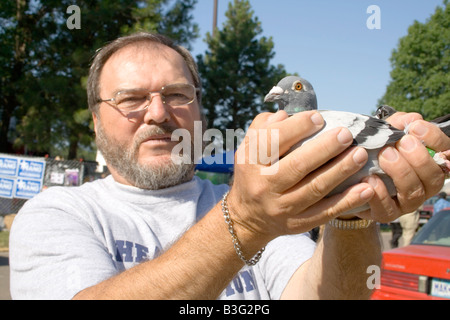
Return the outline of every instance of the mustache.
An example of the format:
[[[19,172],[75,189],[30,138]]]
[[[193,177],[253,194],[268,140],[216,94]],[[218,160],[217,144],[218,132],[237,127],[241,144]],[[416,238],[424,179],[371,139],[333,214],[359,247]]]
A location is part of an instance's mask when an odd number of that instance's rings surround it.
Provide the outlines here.
[[[147,140],[153,136],[158,135],[172,134],[178,127],[169,124],[164,123],[157,125],[153,125],[144,129],[140,132],[137,135],[135,139],[134,145],[135,149],[137,147],[143,142]]]

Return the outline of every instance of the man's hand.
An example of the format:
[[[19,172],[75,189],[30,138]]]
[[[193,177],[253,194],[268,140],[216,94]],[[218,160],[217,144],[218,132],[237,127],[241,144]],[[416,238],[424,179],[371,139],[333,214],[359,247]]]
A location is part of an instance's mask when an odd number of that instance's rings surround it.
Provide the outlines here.
[[[392,199],[383,182],[376,175],[365,180],[373,187],[375,194],[369,201],[371,209],[357,215],[362,218],[371,219],[382,222],[392,221],[401,215],[414,210],[422,204],[424,200],[438,192],[443,185],[444,174],[438,165],[434,162],[421,142],[437,151],[450,149],[450,139],[435,126],[422,120],[421,116],[417,114],[397,113],[388,119],[393,125],[400,129],[404,129],[406,125],[410,124],[409,130],[410,134],[401,139],[395,147],[387,147],[380,153],[379,160],[381,168],[391,176],[398,191],[397,196]],[[366,285],[367,275],[366,271],[368,266],[381,264],[381,249],[376,226],[373,225],[366,229],[346,231],[327,226],[315,252],[312,258],[301,266],[292,277],[285,290],[282,297],[288,299],[361,299],[370,297],[371,292]]]
[[[390,222],[402,215],[416,210],[425,200],[439,192],[443,185],[445,176],[441,169],[430,156],[425,146],[437,151],[442,151],[450,149],[450,139],[436,126],[424,120],[420,114],[398,112],[386,120],[394,126],[402,130],[409,125],[409,134],[404,137],[393,147],[387,147],[380,153],[379,162],[381,167],[393,180],[398,192],[395,198],[391,198],[381,180],[376,175],[364,181],[374,186],[375,195],[369,202],[371,210],[357,215],[363,218],[375,220],[381,222]]]
[[[288,152],[297,142],[313,134],[323,127],[323,118],[315,111],[302,112],[289,117],[286,112],[280,111],[274,114],[265,113],[257,116],[248,130],[257,132],[261,140],[279,137],[278,150],[271,150],[263,146],[271,143],[258,143],[258,152],[272,156],[282,155],[280,160],[271,164],[263,164],[250,161],[254,153],[249,152],[251,141],[248,132],[245,140],[238,149],[236,154],[234,182],[229,197],[231,218],[242,228],[241,232],[249,232],[270,240],[278,235],[305,232],[338,216],[344,212],[367,203],[374,193],[370,185],[364,182],[349,188],[346,192],[327,198],[325,196],[347,178],[361,169],[367,160],[367,152],[362,148],[349,148],[353,140],[351,133],[345,128],[333,130],[320,136],[311,143],[307,143],[296,149]],[[246,159],[244,163],[239,159]]]

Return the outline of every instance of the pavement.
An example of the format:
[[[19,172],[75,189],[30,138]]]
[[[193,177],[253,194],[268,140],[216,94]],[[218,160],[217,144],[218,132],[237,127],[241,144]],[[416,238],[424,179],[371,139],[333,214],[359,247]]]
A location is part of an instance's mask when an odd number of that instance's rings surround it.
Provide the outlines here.
[[[0,300],[11,300],[11,298],[9,288],[9,257],[8,252],[0,252]]]
[[[10,292],[9,287],[9,252],[0,252],[0,300],[11,300]],[[383,245],[383,250],[390,250],[390,240],[392,236],[391,232],[382,232],[381,237]]]
[[[390,242],[392,238],[392,232],[390,231],[386,232],[380,232],[381,236],[382,246],[382,251],[390,250],[391,249],[391,245]]]

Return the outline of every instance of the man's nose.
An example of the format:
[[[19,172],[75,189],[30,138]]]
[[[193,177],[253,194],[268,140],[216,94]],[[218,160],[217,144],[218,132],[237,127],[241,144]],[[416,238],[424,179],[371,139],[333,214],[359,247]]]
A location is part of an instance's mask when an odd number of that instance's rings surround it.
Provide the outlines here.
[[[152,93],[151,100],[145,114],[144,119],[144,123],[150,124],[151,122],[160,123],[166,122],[170,120],[170,114],[166,105],[162,100],[162,96],[158,93]]]

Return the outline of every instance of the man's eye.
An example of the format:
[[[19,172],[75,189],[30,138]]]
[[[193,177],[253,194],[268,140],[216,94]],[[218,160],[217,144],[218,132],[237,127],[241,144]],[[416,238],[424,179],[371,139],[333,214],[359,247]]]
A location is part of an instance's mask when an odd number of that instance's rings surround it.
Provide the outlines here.
[[[119,101],[118,100],[118,105],[121,107],[131,107],[138,106],[146,101],[146,96],[138,95],[140,96],[127,96],[121,97]]]
[[[182,93],[178,92],[172,92],[174,93],[166,94],[165,97],[165,103],[172,106],[178,106],[183,105],[189,103],[192,99],[188,96]]]
[[[123,97],[121,100],[121,102],[126,102],[141,101],[146,99],[146,97],[144,96],[126,96],[128,97]]]
[[[175,98],[179,98],[183,99],[187,98],[186,95],[185,95],[181,93],[171,93],[167,95],[165,95],[166,98],[170,98],[174,99]]]

